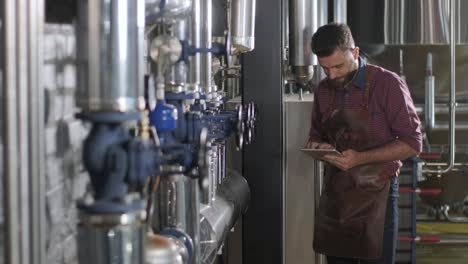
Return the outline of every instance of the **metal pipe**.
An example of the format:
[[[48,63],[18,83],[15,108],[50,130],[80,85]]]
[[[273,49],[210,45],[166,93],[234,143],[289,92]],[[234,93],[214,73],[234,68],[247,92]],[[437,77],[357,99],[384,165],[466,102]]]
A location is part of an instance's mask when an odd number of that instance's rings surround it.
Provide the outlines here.
[[[435,124],[435,113],[434,109],[435,99],[435,93],[434,89],[435,83],[435,78],[433,74],[432,61],[432,53],[429,52],[427,56],[426,70],[425,85],[425,122],[426,130],[430,131],[434,128]]]
[[[201,48],[211,49],[212,45],[212,0],[203,0],[201,3]],[[201,53],[201,64],[199,69],[201,73],[200,84],[206,95],[207,99],[211,99],[211,93],[214,92],[211,80],[212,76],[212,56],[211,52]]]
[[[229,171],[227,176],[219,187],[214,200],[211,206],[204,206],[200,212],[201,216],[200,223],[200,241],[202,253],[201,258],[201,263],[213,263],[219,248],[222,244],[226,237],[228,232],[233,226],[241,214],[242,215],[247,209],[248,203],[250,199],[250,191],[246,180],[239,174],[233,171]]]
[[[310,45],[310,41],[313,34],[316,30],[318,26],[318,1],[298,0],[289,0],[289,64],[297,82],[303,84],[307,83],[313,77],[313,66],[311,65],[317,64],[315,57],[312,53]]]
[[[145,254],[144,253],[144,227],[143,222],[145,217],[143,211],[136,211],[131,213],[111,215],[105,214],[106,215],[88,214],[82,211],[80,213],[80,224],[78,230],[78,241],[79,245],[78,249],[79,263],[95,264],[112,263],[127,264],[144,263]]]
[[[209,185],[208,189],[209,191],[209,196],[208,205],[211,205],[213,200],[214,200],[216,193],[217,186],[218,164],[218,145],[216,144],[211,144],[211,145],[208,156],[209,156],[209,171],[208,169]]]
[[[334,21],[338,23],[347,23],[347,0],[334,0],[334,8],[333,12],[334,16]]]
[[[255,45],[255,20],[256,0],[231,0],[231,33],[231,44],[233,47],[233,53],[241,53],[248,52],[253,50]]]
[[[101,111],[115,111],[120,112],[137,111],[142,108],[142,95],[137,87],[142,83],[138,81],[139,65],[139,55],[138,38],[141,28],[141,16],[138,9],[142,8],[136,3],[143,1],[122,0],[98,0],[96,1],[78,1],[78,10],[77,37],[81,45],[77,45],[78,81],[78,87],[76,95],[76,103],[84,112]]]
[[[29,178],[31,202],[30,213],[31,239],[27,242],[31,245],[30,260],[34,259],[34,263],[41,264],[46,263],[46,217],[44,211],[46,206],[45,167],[45,151],[44,138],[45,138],[44,87],[42,80],[43,57],[44,49],[43,45],[44,31],[44,9],[45,5],[44,0],[30,0],[27,11],[28,22],[29,54],[29,74],[30,84],[28,87],[28,103],[31,109],[29,120],[29,142],[25,144],[29,144],[30,167]]]
[[[453,168],[455,159],[455,141],[456,111],[455,90],[456,86],[455,81],[456,68],[455,33],[455,0],[450,0],[450,72],[451,85],[450,87],[449,116],[450,114],[449,129],[449,158],[448,165],[445,169],[433,170],[423,170],[423,173],[444,173],[448,172]]]
[[[2,123],[3,163],[4,181],[3,185],[4,205],[4,234],[4,259],[6,263],[31,263],[31,259],[38,263],[45,263],[45,217],[43,209],[45,204],[44,165],[44,149],[43,140],[44,134],[43,89],[40,76],[40,70],[43,64],[42,55],[43,49],[42,45],[44,17],[43,16],[44,4],[43,0],[8,0],[1,2],[1,50],[2,54],[0,78],[2,90]]]
[[[3,8],[2,18],[3,28],[2,37],[4,46],[2,51],[9,51],[3,53],[4,58],[2,67],[3,75],[2,91],[3,95],[3,100],[2,104],[3,110],[2,141],[4,145],[3,153],[4,179],[3,190],[5,202],[5,209],[4,213],[5,221],[5,263],[20,263],[21,254],[20,223],[20,218],[17,212],[20,204],[18,200],[18,193],[19,185],[18,181],[19,153],[17,148],[19,140],[19,136],[17,132],[18,118],[17,119],[18,95],[17,70],[18,60],[16,56],[18,46],[16,41],[17,23],[17,4],[16,0],[7,0],[2,2]]]
[[[442,213],[445,218],[450,222],[457,223],[468,223],[468,217],[464,217],[450,216],[449,212],[450,208],[450,206],[446,205],[445,204],[442,208]]]
[[[189,263],[188,258],[188,251],[184,243],[181,239],[177,239],[173,237],[150,234],[147,234],[147,244],[146,251],[145,264],[185,264]]]
[[[165,176],[161,178],[158,189],[155,193],[153,204],[157,210],[154,210],[152,220],[152,228],[155,233],[159,233],[166,228],[179,228],[192,238],[194,247],[194,251],[191,263],[199,263],[200,251],[200,224],[199,207],[200,201],[198,179],[193,179],[181,174]]]
[[[28,59],[28,41],[29,29],[27,26],[27,16],[24,10],[27,10],[27,0],[19,0],[17,3],[17,23],[19,27],[17,29],[17,52],[18,64],[16,65],[17,73],[17,85],[16,89],[18,90],[17,113],[18,120],[16,133],[19,135],[19,143],[16,147],[19,152],[19,161],[21,165],[18,168],[19,194],[20,207],[15,209],[20,212],[20,223],[21,228],[20,237],[21,243],[20,245],[22,253],[21,258],[21,263],[30,263],[29,254],[24,254],[30,250],[28,242],[30,229],[30,223],[28,222],[30,215],[30,210],[27,205],[30,203],[29,190],[29,182],[30,164],[28,143],[29,139],[28,130],[28,108],[28,98],[29,94],[28,87],[31,85],[28,74],[28,64],[30,63]]]
[[[189,75],[188,66],[184,61],[180,61],[175,64],[170,66],[170,69],[166,73],[165,82],[166,90],[169,89],[174,92],[181,92],[185,91],[185,86],[188,82]],[[185,41],[189,41],[189,18],[187,17],[174,23],[172,26],[171,36],[175,37],[180,40]]]
[[[434,110],[435,114],[448,114],[450,109],[448,108],[446,103],[438,103],[434,104]],[[468,104],[464,103],[457,103],[457,114],[468,114]],[[426,110],[425,109],[425,105],[423,104],[419,104],[415,105],[416,108],[416,112],[419,114],[424,114]]]
[[[448,166],[448,164],[443,162],[427,162],[429,163],[424,163],[425,166]],[[453,166],[468,166],[468,163],[454,163]]]
[[[202,0],[193,0],[190,30],[191,41],[191,45],[197,48],[201,48],[201,40],[202,12],[201,8]],[[200,84],[201,78],[201,53],[196,53],[191,59],[189,63],[190,71],[190,84],[192,90],[198,92]]]
[[[323,183],[323,175],[324,169],[323,162],[316,160],[314,162],[314,178],[313,176],[314,182],[313,184],[314,188],[314,203],[315,201],[314,210],[314,217],[318,216],[319,212],[319,206]],[[323,255],[321,254],[315,253],[315,263],[320,264],[325,263],[325,260]]]
[[[145,34],[145,5],[144,1],[136,1],[137,9],[137,49],[138,47],[137,54],[137,83],[136,91],[137,89],[137,95],[141,95],[142,97],[136,99],[141,101],[137,103],[138,107],[143,110],[145,103],[143,98],[145,85],[144,80],[146,72],[145,47],[145,41],[146,43]]]

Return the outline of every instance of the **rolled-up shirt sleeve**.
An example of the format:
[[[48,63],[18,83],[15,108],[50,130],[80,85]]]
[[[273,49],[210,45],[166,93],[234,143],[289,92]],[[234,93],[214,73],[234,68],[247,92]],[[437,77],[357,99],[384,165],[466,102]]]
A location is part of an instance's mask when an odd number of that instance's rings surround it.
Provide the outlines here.
[[[391,130],[392,135],[399,140],[404,142],[419,153],[422,151],[422,137],[420,121],[417,113],[409,90],[405,82],[395,75],[385,84],[386,87],[384,100],[387,107],[386,111],[386,118]]]

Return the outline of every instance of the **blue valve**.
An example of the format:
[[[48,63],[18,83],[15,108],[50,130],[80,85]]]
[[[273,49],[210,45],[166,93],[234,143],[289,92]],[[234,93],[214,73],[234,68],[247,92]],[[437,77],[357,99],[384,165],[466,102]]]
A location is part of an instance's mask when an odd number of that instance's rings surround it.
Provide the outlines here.
[[[156,127],[157,132],[167,132],[174,131],[177,127],[177,109],[173,105],[167,104],[163,101],[158,101],[158,102],[154,110],[149,114],[150,120],[150,124]]]

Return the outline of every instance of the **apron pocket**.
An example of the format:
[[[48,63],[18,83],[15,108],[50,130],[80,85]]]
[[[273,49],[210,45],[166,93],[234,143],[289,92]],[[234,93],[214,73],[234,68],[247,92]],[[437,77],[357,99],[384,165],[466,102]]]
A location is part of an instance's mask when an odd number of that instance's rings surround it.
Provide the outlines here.
[[[350,172],[353,179],[357,187],[358,188],[363,191],[373,193],[378,193],[382,191],[385,187],[387,183],[389,178],[384,175],[380,166],[372,165],[361,166],[357,167]]]

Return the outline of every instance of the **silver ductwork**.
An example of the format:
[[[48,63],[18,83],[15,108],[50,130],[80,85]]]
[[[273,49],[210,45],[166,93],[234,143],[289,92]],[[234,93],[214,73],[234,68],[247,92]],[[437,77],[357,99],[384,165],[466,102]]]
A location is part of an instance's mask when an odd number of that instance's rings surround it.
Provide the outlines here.
[[[233,48],[233,53],[239,53],[248,52],[253,50],[255,45],[255,18],[256,0],[232,0],[231,3],[231,44]]]
[[[151,234],[147,234],[147,244],[146,253],[145,264],[184,264],[189,263],[188,251],[183,240],[179,239],[169,236],[164,236]]]
[[[123,0],[116,0],[106,1],[102,0],[92,1],[84,0],[78,2],[77,38],[81,41],[77,48],[78,89],[76,95],[76,103],[84,112],[99,111],[116,111],[120,112],[137,111],[143,106],[141,81],[139,81],[140,61],[141,47],[138,38],[142,30],[134,25],[142,26],[140,17],[144,15],[137,13],[143,9],[138,7],[141,1]]]
[[[110,263],[129,264],[144,263],[145,250],[144,239],[144,222],[145,216],[144,211],[136,211],[132,213],[112,215],[102,215],[88,214],[80,211],[80,223],[78,229],[78,242],[80,246],[78,247],[79,263],[95,264]]]
[[[291,70],[296,80],[296,82],[304,84],[308,82],[313,77],[313,65],[317,64],[315,56],[312,54],[310,44],[311,38],[313,34],[317,29],[319,24],[319,18],[318,14],[319,10],[319,1],[299,0],[289,0],[289,65],[291,66]]]
[[[239,174],[229,170],[226,177],[218,188],[215,197],[210,205],[205,205],[201,208],[200,231],[201,255],[201,263],[210,264],[214,262],[218,250],[227,236],[229,231],[237,220],[239,216],[247,210],[248,203],[250,199],[250,191],[246,180]]]
[[[199,257],[199,225],[193,223],[199,223],[199,202],[200,204],[198,179],[191,178],[181,174],[167,176],[161,177],[158,188],[155,192],[153,206],[154,204],[151,222],[152,228],[155,233],[159,233],[166,228],[174,228],[182,230],[191,237],[195,248],[193,254],[192,263],[198,263]]]

